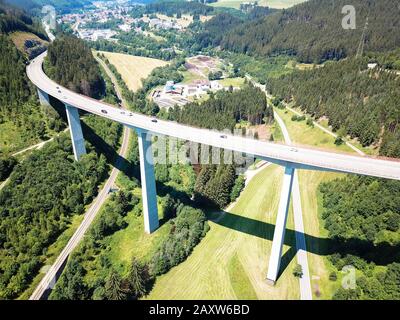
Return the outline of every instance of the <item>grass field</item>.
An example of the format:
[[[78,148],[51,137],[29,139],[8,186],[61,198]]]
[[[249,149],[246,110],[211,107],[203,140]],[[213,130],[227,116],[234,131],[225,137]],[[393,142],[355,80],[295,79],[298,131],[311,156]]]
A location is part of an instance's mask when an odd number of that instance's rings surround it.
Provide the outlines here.
[[[148,77],[153,69],[167,65],[168,63],[164,61],[157,59],[129,55],[118,53],[102,52],[110,62],[110,63],[114,65],[120,74],[130,90],[136,91],[142,87],[142,80]]]
[[[210,215],[216,218],[214,222],[210,221],[210,230],[186,261],[175,267],[166,274],[158,277],[153,289],[146,299],[283,299],[299,299],[299,289],[298,280],[292,274],[292,270],[295,264],[290,247],[294,245],[294,232],[287,232],[285,244],[284,251],[286,257],[282,263],[286,267],[275,287],[268,286],[265,281],[272,240],[282,178],[283,169],[276,166],[270,166],[259,173],[250,183],[229,213],[221,213]],[[293,230],[293,215],[291,211],[288,221],[288,228]]]
[[[167,223],[163,225],[154,233],[149,235],[144,230],[143,216],[137,216],[131,211],[127,216],[125,220],[128,224],[127,227],[111,235],[108,240],[110,249],[107,254],[111,262],[115,268],[122,268],[124,272],[132,261],[132,257],[135,257],[141,261],[148,263],[158,247],[160,243],[169,234],[171,225]],[[159,214],[163,211],[159,208]]]
[[[305,120],[303,121],[292,121],[291,119],[294,114],[290,111],[286,109],[281,109],[275,108],[275,110],[283,120],[288,129],[291,138],[293,143],[296,144],[314,146],[320,148],[337,152],[344,152],[355,153],[351,148],[344,144],[337,146],[334,144],[335,138],[327,133],[318,128],[309,126],[307,125]]]
[[[40,42],[43,44],[48,44],[48,42],[41,39],[37,36],[34,34],[26,32],[15,32],[10,35],[11,40],[14,42],[14,43],[18,50],[24,53],[25,55],[25,41],[28,40],[35,40]]]
[[[295,5],[299,3],[305,2],[307,0],[260,0],[259,2],[258,0],[258,5],[263,6],[267,6],[271,8],[281,9],[286,8],[288,8]],[[240,4],[243,3],[251,2],[255,2],[256,1],[248,0],[219,0],[218,2],[210,4],[213,6],[218,7],[228,7],[238,9],[240,8]]]
[[[236,78],[226,78],[218,81],[222,86],[227,87],[231,86],[232,85],[234,87],[239,87],[239,88],[243,86],[246,79],[238,77]]]
[[[331,264],[324,253],[325,249],[330,243],[325,240],[329,237],[327,230],[323,228],[323,221],[321,217],[322,209],[322,199],[318,191],[319,183],[346,176],[343,174],[330,173],[324,172],[299,170],[299,182],[305,232],[308,255],[308,260],[312,290],[314,299],[331,299],[340,282],[340,274],[338,274],[338,279],[335,283],[329,280],[329,273],[334,270]],[[345,145],[338,147],[334,146],[334,138],[316,127],[311,127],[307,126],[306,121],[299,122],[291,121],[292,112],[285,113],[285,110],[275,109],[283,119],[293,142],[303,144],[320,147],[336,151],[355,152]]]
[[[6,154],[8,153],[19,149],[26,145],[22,136],[21,135],[20,131],[18,129],[13,123],[9,122],[5,122],[0,124],[0,149],[1,153],[5,153]]]
[[[182,82],[180,83],[185,84],[191,84],[193,81],[201,79],[206,79],[194,73],[187,70],[185,71],[181,71],[181,75],[182,74],[184,78]]]

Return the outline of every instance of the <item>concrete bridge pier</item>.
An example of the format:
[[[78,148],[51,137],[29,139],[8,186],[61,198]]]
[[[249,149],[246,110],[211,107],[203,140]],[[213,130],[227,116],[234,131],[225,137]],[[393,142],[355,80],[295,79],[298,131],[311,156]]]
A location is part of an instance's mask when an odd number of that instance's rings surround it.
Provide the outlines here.
[[[82,155],[86,154],[85,142],[83,136],[81,124],[79,116],[78,108],[65,104],[66,112],[69,125],[75,160],[78,162]]]
[[[45,92],[38,88],[37,91],[38,89],[38,93],[40,104],[43,106],[50,106],[50,102],[49,95]]]
[[[286,166],[285,170],[278,211],[273,240],[271,253],[269,263],[267,276],[267,280],[269,284],[274,285],[278,277],[279,273],[283,245],[284,243],[285,232],[287,219],[290,203],[291,194],[294,177],[295,169],[290,166]]]
[[[149,132],[140,129],[136,129],[138,135],[139,149],[140,160],[141,182],[142,191],[143,211],[145,232],[149,234],[156,230],[159,226],[155,179],[154,168],[152,145],[151,136]]]

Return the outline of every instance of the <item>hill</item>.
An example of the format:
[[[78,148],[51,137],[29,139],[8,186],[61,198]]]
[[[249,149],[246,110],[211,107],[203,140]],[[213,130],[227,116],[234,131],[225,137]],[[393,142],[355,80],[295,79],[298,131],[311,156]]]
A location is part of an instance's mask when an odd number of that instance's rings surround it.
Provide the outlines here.
[[[376,59],[380,65],[374,69],[369,69],[367,64],[374,56],[327,63],[324,67],[306,71],[297,71],[279,78],[271,78],[266,81],[268,90],[273,94],[292,102],[316,118],[325,116],[329,118],[329,124],[342,136],[350,135],[352,137],[357,137],[364,146],[374,145],[380,148],[380,154],[393,157],[400,157],[400,118],[398,109],[400,78],[396,71],[385,69],[385,65],[396,65],[400,59],[400,54],[396,59],[394,54],[391,63],[388,55],[377,55]]]
[[[83,40],[70,36],[64,36],[52,42],[48,49],[48,55],[45,61],[45,71],[54,81],[76,92],[95,98],[99,98],[103,96],[105,88],[104,82],[102,78],[99,66],[93,56],[90,48]]]
[[[23,9],[33,13],[39,13],[43,6],[50,5],[54,7],[59,11],[63,13],[67,13],[74,9],[79,9],[86,5],[90,5],[92,1],[86,0],[6,0],[6,2],[12,5],[17,6]]]
[[[345,30],[342,26],[342,8],[349,3],[344,0],[333,1],[329,0],[311,0],[262,19],[238,26],[226,34],[221,41],[222,48],[242,53],[263,56],[282,54],[295,55],[300,62],[322,62],[327,60],[340,59],[355,55],[359,46],[365,24],[368,16],[368,28],[365,34],[365,51],[375,51],[382,52],[395,49],[400,46],[400,26],[398,22],[399,10],[397,1],[387,0],[355,0],[350,3],[356,8],[356,30]]]
[[[0,0],[0,33],[10,33],[16,31],[23,31],[32,33],[36,35],[42,39],[48,39],[44,31],[39,22],[35,20],[29,15],[24,11],[16,7],[8,5],[2,0]]]
[[[26,56],[25,52],[19,51],[12,40],[22,47],[21,36],[42,40],[46,38],[42,29],[38,23],[24,11],[10,6],[0,1],[0,116],[0,156],[2,157],[22,148],[46,138],[54,132],[63,129],[63,125],[61,119],[55,111],[49,108],[40,108],[35,89],[30,83],[26,75],[25,70]]]

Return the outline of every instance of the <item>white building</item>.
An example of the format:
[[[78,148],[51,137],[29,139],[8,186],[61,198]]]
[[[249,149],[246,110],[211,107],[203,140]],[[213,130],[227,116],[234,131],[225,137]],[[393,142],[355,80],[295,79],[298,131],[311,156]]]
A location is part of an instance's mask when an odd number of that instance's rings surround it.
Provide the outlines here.
[[[132,29],[131,25],[127,24],[123,24],[118,26],[120,30],[125,31],[123,32],[128,32]]]

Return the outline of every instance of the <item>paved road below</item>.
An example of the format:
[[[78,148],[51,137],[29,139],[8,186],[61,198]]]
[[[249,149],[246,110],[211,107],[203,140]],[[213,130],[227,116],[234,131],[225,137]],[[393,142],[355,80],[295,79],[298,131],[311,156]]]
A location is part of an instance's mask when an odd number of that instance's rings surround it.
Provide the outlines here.
[[[85,214],[83,221],[60,254],[57,258],[55,262],[50,268],[37,287],[31,296],[29,300],[38,300],[43,297],[48,288],[53,288],[56,282],[57,276],[59,276],[69,256],[79,243],[90,226],[102,206],[108,198],[110,190],[113,186],[120,171],[116,167],[120,167],[118,163],[112,170],[109,178],[88,210]],[[124,158],[127,156],[129,144],[130,129],[124,126],[123,141],[119,153],[120,156]],[[121,91],[120,91],[117,83],[115,82],[114,84],[116,88],[117,95],[119,95]],[[106,67],[105,69],[108,75],[111,71]],[[119,100],[123,101],[122,96],[119,96]],[[125,107],[124,102],[121,106]],[[121,161],[120,157],[117,161]]]
[[[301,300],[312,300],[312,293],[311,286],[308,263],[305,238],[304,231],[303,216],[301,203],[300,188],[298,179],[298,175],[297,171],[295,171],[292,189],[292,198],[294,217],[295,230],[296,234],[297,263],[302,266],[303,276],[299,279],[300,287],[300,292]],[[286,144],[290,145],[292,143],[288,132],[284,122],[279,116],[276,112],[274,114],[275,118],[279,125],[282,131]]]
[[[326,133],[336,138],[338,137],[338,135],[329,130],[318,123],[319,122],[313,121],[313,124],[320,129]],[[365,157],[365,153],[355,146],[349,142],[345,140],[345,144],[360,155]],[[303,116],[304,114],[301,113],[292,108],[290,108],[286,103],[286,105],[285,107],[292,112],[299,116]]]

